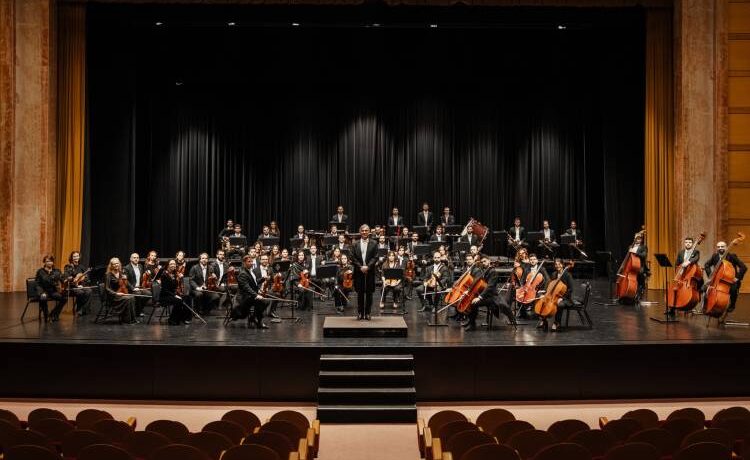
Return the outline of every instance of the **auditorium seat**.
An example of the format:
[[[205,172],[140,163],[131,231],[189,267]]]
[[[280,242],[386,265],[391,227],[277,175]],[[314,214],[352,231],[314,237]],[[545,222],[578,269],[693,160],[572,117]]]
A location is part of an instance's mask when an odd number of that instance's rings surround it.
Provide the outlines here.
[[[639,421],[632,419],[620,419],[609,421],[605,418],[600,418],[600,426],[602,430],[612,434],[615,439],[620,442],[623,442],[633,434],[643,429]]]
[[[101,420],[109,419],[111,420],[115,418],[110,414],[108,412],[96,409],[84,409],[79,412],[76,416],[75,422],[78,429],[92,429],[94,424],[95,423]]]
[[[681,447],[685,447],[689,445],[701,442],[715,442],[721,444],[730,449],[732,449],[736,440],[728,431],[717,428],[708,428],[708,429],[696,431],[688,435],[683,439]]]
[[[296,460],[299,456],[296,450],[297,446],[292,443],[287,437],[278,433],[268,431],[266,432],[261,432],[253,433],[244,438],[243,444],[257,444],[273,449],[282,460]]]
[[[433,438],[439,438],[444,451],[450,437],[458,433],[465,431],[477,431],[480,429],[474,424],[467,421],[454,421],[446,424],[439,428],[438,432],[433,432]]]
[[[492,408],[483,412],[477,417],[476,424],[478,426],[486,433],[491,433],[501,424],[510,421],[516,420],[515,416],[508,410],[500,408]]]
[[[18,428],[22,427],[21,421],[19,419],[16,414],[8,410],[0,409],[0,421],[4,421]]]
[[[453,459],[456,460],[520,460],[518,453],[513,449],[505,445],[491,444],[484,444],[486,445],[477,446],[471,449],[463,455],[461,459]]]
[[[181,444],[171,444],[155,450],[147,460],[211,460],[211,458],[199,449],[192,446]]]
[[[50,419],[36,420],[35,421],[32,428],[47,438],[46,439],[54,445],[59,445],[66,434],[74,430],[74,428],[68,421],[52,418],[48,418]]]
[[[261,425],[260,419],[254,414],[246,410],[236,409],[229,411],[222,416],[221,420],[226,420],[239,424],[245,431],[245,436],[253,433],[255,429]]]
[[[574,443],[558,443],[546,447],[542,449],[534,456],[534,460],[592,460],[592,454],[584,447]]]
[[[32,429],[25,430],[19,429],[15,429],[17,430],[7,434],[7,436],[2,441],[3,443],[2,447],[4,451],[12,447],[22,445],[33,445],[46,448],[52,451],[56,451],[56,448],[48,441],[44,435]]]
[[[652,428],[637,432],[630,436],[627,442],[644,442],[653,446],[654,446],[661,457],[672,455],[679,447],[680,443],[673,434],[666,430],[659,428]]]
[[[708,442],[699,442],[701,443],[692,444],[681,449],[673,455],[673,460],[728,460],[732,458],[732,453],[730,449],[718,443]]]
[[[472,430],[460,432],[453,435],[448,438],[445,444],[445,450],[450,453],[454,459],[461,459],[464,454],[474,447],[486,444],[498,444],[494,437],[477,429],[478,430]]]
[[[108,419],[97,421],[93,426],[93,430],[106,438],[108,442],[117,444],[122,443],[129,437],[131,436],[134,431],[133,427],[126,422]]]
[[[284,410],[273,415],[270,419],[271,421],[280,420],[284,420],[294,424],[302,431],[307,432],[308,440],[308,447],[312,447],[312,453],[313,457],[317,457],[319,447],[320,433],[320,423],[317,419],[310,422],[305,415],[299,412],[291,410]]]
[[[599,429],[593,429],[576,433],[569,438],[567,441],[578,444],[586,448],[595,457],[601,457],[613,447],[617,444],[617,440],[609,433]]]
[[[741,439],[750,433],[750,418],[722,418],[712,423],[712,428],[717,428],[722,429],[730,433],[731,436],[735,439]]]
[[[148,424],[145,428],[146,431],[153,431],[161,434],[168,438],[172,443],[180,443],[184,441],[190,433],[187,427],[180,422],[171,420],[157,420]]]
[[[261,425],[261,427],[256,430],[259,432],[272,432],[280,434],[286,437],[296,447],[300,460],[308,460],[308,454],[312,454],[312,451],[308,437],[306,432],[301,432],[299,428],[290,422],[283,420],[273,420]]]
[[[75,460],[135,460],[135,457],[125,450],[119,447],[109,444],[93,444],[82,449]]]
[[[38,408],[31,411],[28,416],[28,426],[33,428],[35,423],[42,420],[47,419],[57,419],[67,421],[67,417],[61,412],[57,410],[48,408]]]
[[[629,411],[620,418],[627,419],[633,419],[638,421],[643,429],[647,429],[654,428],[658,427],[659,423],[659,418],[657,414],[653,410],[649,409],[642,408]]]
[[[420,453],[428,460],[432,460],[432,443],[436,436],[435,434],[441,426],[453,421],[468,421],[468,418],[459,412],[452,410],[443,410],[432,415],[426,424],[423,419],[418,419],[417,426]]]
[[[605,454],[604,460],[659,460],[660,458],[657,449],[648,443],[636,442],[618,445],[614,447]]]
[[[268,447],[257,444],[244,444],[246,445],[233,446],[225,452],[221,458],[221,460],[287,460],[285,459],[281,459],[275,451]]]
[[[207,431],[219,433],[227,437],[233,444],[237,445],[241,444],[242,440],[245,436],[244,429],[239,425],[233,422],[224,420],[210,422],[205,425],[201,431]]]
[[[677,441],[681,444],[683,439],[688,435],[696,431],[704,429],[704,426],[698,423],[697,421],[689,419],[672,419],[674,420],[669,420],[662,423],[661,428],[671,432],[675,437]]]
[[[103,436],[91,430],[84,430],[76,429],[66,434],[63,438],[61,444],[62,453],[65,458],[76,458],[79,452],[84,448],[90,445],[97,444],[103,444],[107,442]]]
[[[535,428],[531,423],[520,420],[512,420],[499,425],[496,428],[492,434],[501,444],[505,444],[508,439],[517,433],[528,430],[534,430]]]
[[[589,430],[590,428],[588,424],[580,420],[574,419],[555,421],[547,430],[559,443],[567,440],[574,434],[583,431]]]
[[[701,426],[705,425],[706,419],[705,415],[702,410],[695,408],[689,407],[676,410],[669,414],[666,421],[670,421],[676,419],[689,419],[698,422]]]
[[[531,459],[543,448],[555,444],[555,440],[553,436],[545,431],[535,430],[525,430],[518,432],[509,438],[504,444],[515,449],[523,460]]]
[[[740,406],[732,406],[734,407],[725,408],[720,410],[716,413],[712,419],[712,424],[722,419],[737,418],[750,418],[750,410],[744,407]]]
[[[234,445],[234,443],[228,438],[222,434],[208,431],[206,432],[191,433],[184,441],[184,444],[198,448],[212,459],[217,460],[221,457],[221,453]]]
[[[7,449],[4,453],[3,460],[60,460],[59,455],[51,449],[36,445],[18,445]]]
[[[165,446],[171,443],[170,439],[160,433],[153,431],[134,431],[129,438],[127,438],[123,444],[126,450],[136,457],[141,458],[146,458],[157,449]]]

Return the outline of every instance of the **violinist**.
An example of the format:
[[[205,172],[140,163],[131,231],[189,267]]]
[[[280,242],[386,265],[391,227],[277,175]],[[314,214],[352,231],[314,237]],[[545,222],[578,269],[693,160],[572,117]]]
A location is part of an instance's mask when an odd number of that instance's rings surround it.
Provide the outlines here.
[[[523,284],[525,280],[525,274],[527,269],[530,262],[528,255],[528,252],[526,248],[521,248],[516,254],[514,260],[514,265],[512,274],[511,281],[514,286],[519,286]]]
[[[348,304],[348,298],[353,286],[353,273],[354,268],[350,262],[349,257],[345,254],[341,254],[337,283],[334,289],[334,304],[337,314],[343,314],[345,308]]]
[[[509,297],[512,291],[509,284],[503,286],[505,294],[499,293],[500,278],[500,274],[491,268],[491,262],[489,257],[483,256],[480,260],[483,273],[482,277],[486,281],[487,285],[485,289],[476,297],[471,302],[472,307],[468,315],[468,322],[464,326],[466,330],[476,330],[476,319],[479,311],[479,307],[486,306],[495,317],[499,317],[501,311],[507,318],[509,323],[515,326],[516,322],[512,312],[509,306]]]
[[[313,303],[313,293],[308,286],[301,285],[302,274],[309,278],[309,269],[310,265],[306,258],[305,253],[300,251],[297,254],[295,262],[290,265],[289,278],[288,276],[290,286],[295,298],[298,300],[298,306],[300,310],[311,310]]]
[[[139,253],[132,253],[130,256],[130,263],[125,266],[123,270],[131,287],[131,291],[140,295],[150,296],[152,294],[151,290],[143,288],[141,284],[145,273],[145,269],[140,263]],[[143,310],[149,300],[147,297],[135,297],[135,312],[137,317],[144,317]]]
[[[723,255],[724,259],[733,266],[736,274],[734,281],[730,288],[730,301],[726,311],[728,313],[734,311],[739,291],[740,291],[742,280],[747,270],[746,266],[735,253],[727,252],[727,242],[721,241],[716,244],[716,251],[704,265],[704,268],[707,276],[710,277],[712,272],[716,269]]]
[[[449,253],[446,245],[442,245],[437,249],[440,254],[440,261],[448,267],[450,273],[453,269],[453,264]],[[424,260],[422,264],[427,264]]]
[[[199,257],[199,263],[192,267],[189,274],[190,278],[191,293],[198,311],[204,314],[209,314],[212,309],[219,300],[219,294],[216,292],[207,292],[208,277],[211,273],[208,262],[208,253],[201,253]]]
[[[91,294],[89,289],[81,288],[89,282],[87,275],[88,271],[80,262],[81,256],[79,251],[72,251],[68,259],[68,264],[64,267],[63,272],[64,276],[67,281],[67,291],[66,295],[75,297],[76,312],[78,316],[83,316],[89,313],[90,309],[90,304]]]
[[[399,267],[402,268],[406,268],[407,260],[408,262],[408,257],[406,253],[406,250],[404,246],[399,246],[398,248],[397,255],[397,259],[399,263]]]
[[[215,290],[222,293],[230,291],[233,292],[236,290],[236,286],[227,286],[227,275],[230,270],[234,270],[225,259],[225,251],[219,248],[216,252],[214,261],[209,266],[209,274],[214,275],[217,280]],[[223,305],[230,301],[229,296],[220,296],[220,303]]]
[[[386,279],[383,275],[381,278],[383,288],[381,301],[380,304],[380,309],[385,309],[385,302],[390,292],[393,304],[393,310],[398,309],[398,303],[400,302],[402,294],[402,279]],[[400,269],[401,267],[398,261],[396,253],[393,251],[389,251],[385,262],[383,265],[383,269]]]
[[[184,251],[180,250],[178,250],[175,257],[176,267],[177,272],[184,276],[185,275],[187,266],[186,265],[185,255]]]
[[[232,311],[230,315],[230,321],[235,321],[241,319],[248,318],[248,324],[255,324],[257,329],[268,329],[268,326],[262,321],[264,313],[270,302],[262,294],[262,290],[270,280],[267,255],[261,256],[261,264],[256,268],[252,267],[253,261],[250,255],[245,255],[242,260],[243,265],[238,276],[238,304]],[[252,307],[254,313],[251,318],[249,314]]]
[[[323,258],[318,252],[317,245],[313,244],[310,248],[310,254],[308,260],[308,268],[310,273],[310,277],[312,281],[317,281],[317,271],[320,266],[324,264]]]
[[[158,259],[158,255],[156,251],[150,250],[148,254],[144,264],[144,270],[150,274],[150,278],[153,282],[160,268]]]
[[[638,289],[636,294],[635,301],[637,304],[645,292],[646,282],[646,277],[648,274],[647,261],[648,251],[648,247],[645,245],[642,232],[635,235],[633,244],[629,247],[628,252],[635,254],[640,260],[641,264],[641,268],[637,276]]]
[[[429,206],[426,202],[422,204],[422,210],[418,213],[417,218],[417,225],[420,226],[432,227],[433,223],[433,213],[429,210]]]
[[[279,238],[280,236],[280,230],[276,221],[271,221],[269,225],[269,233],[271,236]]]
[[[542,275],[543,281],[539,286],[546,286],[549,281],[549,276],[536,255],[532,253],[529,256],[529,263],[525,266],[525,270],[522,277],[522,284],[525,284],[531,275],[538,273]],[[523,319],[527,319],[533,316],[533,309],[536,298],[532,302],[525,304],[519,304],[519,317]]]
[[[433,263],[425,268],[423,275],[423,284],[419,286],[415,290],[420,299],[421,305],[420,312],[427,310],[427,304],[429,304],[431,310],[435,310],[438,299],[436,292],[441,290],[447,286],[450,280],[450,274],[447,266],[442,261],[442,257],[440,252],[433,252]]]
[[[559,248],[559,244],[557,243],[554,229],[550,229],[550,225],[548,219],[543,221],[542,235],[542,239],[538,243],[539,248],[543,249],[549,256],[554,257],[556,249]]]
[[[285,248],[281,250],[280,257],[278,260],[283,262],[290,261],[292,261],[291,260],[288,249]]]
[[[178,270],[178,266],[176,260],[172,259],[168,261],[164,274],[160,278],[160,288],[159,301],[161,305],[170,307],[170,315],[168,321],[169,325],[189,324],[192,317],[192,315],[188,308],[184,305],[179,285],[183,282]]]
[[[447,238],[445,234],[444,233],[444,229],[443,225],[438,225],[435,229],[435,233],[430,237],[429,241],[432,242],[446,242]]]
[[[404,225],[403,217],[399,215],[399,211],[397,207],[394,207],[390,216],[388,217],[387,224],[390,227],[400,227]]]
[[[105,276],[105,289],[108,302],[110,306],[110,311],[119,314],[120,323],[133,324],[137,323],[134,313],[135,309],[135,298],[129,295],[133,289],[131,284],[127,281],[127,277],[123,272],[119,258],[113,257],[109,262]]]
[[[43,259],[43,266],[37,270],[35,278],[37,294],[39,298],[39,304],[42,311],[45,323],[48,319],[54,322],[58,321],[60,313],[67,302],[67,297],[60,292],[60,288],[63,276],[60,270],[54,267],[54,256],[50,255],[46,255]],[[56,307],[49,313],[47,303],[50,299],[56,301]]]
[[[331,222],[335,222],[345,227],[348,223],[348,217],[345,213],[344,215],[344,210],[343,206],[339,205],[337,208],[336,214],[332,215]]]
[[[574,282],[572,276],[569,271],[565,269],[562,259],[555,259],[555,272],[552,277],[552,280],[560,280],[567,288],[566,292],[562,298],[558,299],[557,308],[554,319],[554,322],[551,328],[552,333],[556,331],[560,328],[560,324],[565,308],[570,308],[573,304],[572,297],[574,289]],[[546,323],[546,318],[542,318],[537,326],[539,328],[544,328]]]
[[[321,265],[339,264],[342,253],[342,252],[338,247],[334,247],[333,250],[330,251],[328,255],[328,259],[324,261]]]
[[[443,212],[440,216],[440,224],[444,226],[450,225],[454,225],[455,223],[455,217],[451,214],[450,209],[449,207],[444,207]]]
[[[270,263],[272,264],[279,260],[281,256],[281,252],[279,246],[277,245],[273,245],[270,252],[269,257]]]

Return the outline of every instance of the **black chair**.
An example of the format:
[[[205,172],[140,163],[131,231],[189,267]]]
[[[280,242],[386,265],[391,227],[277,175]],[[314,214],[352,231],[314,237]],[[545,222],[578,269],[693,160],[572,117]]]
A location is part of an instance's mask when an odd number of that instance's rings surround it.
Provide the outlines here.
[[[698,422],[702,426],[705,424],[706,420],[705,414],[701,410],[696,408],[689,407],[676,410],[669,414],[666,420],[669,421],[677,419],[689,419]]]
[[[677,452],[673,457],[674,460],[702,460],[706,459],[717,460],[729,460],[733,457],[730,449],[718,443],[710,442],[700,442],[700,443],[689,445]]]
[[[261,422],[257,416],[251,412],[240,409],[235,409],[229,411],[222,416],[221,420],[224,420],[234,422],[242,426],[245,431],[245,435],[248,435],[254,431],[254,429],[261,426]]]
[[[591,430],[588,424],[580,420],[574,419],[555,421],[547,430],[558,442],[562,443],[578,432]]]
[[[106,321],[111,315],[111,306],[109,302],[107,294],[104,283],[100,283],[97,285],[100,302],[100,307],[94,320],[94,323],[98,323]]]
[[[588,329],[593,329],[593,323],[587,310],[589,303],[591,291],[591,285],[588,281],[581,284],[584,290],[584,296],[580,299],[574,299],[572,305],[564,307],[564,316],[565,314],[564,324],[567,329],[569,325],[570,312],[573,311],[577,313],[582,326]]]
[[[38,307],[38,321],[41,321],[42,317],[42,311],[41,306],[39,303],[39,297],[37,291],[37,284],[35,278],[26,278],[26,293],[27,301],[24,309],[21,316],[20,321],[23,322],[26,313],[28,308],[31,303],[37,303]],[[51,298],[48,302],[53,301]]]
[[[476,420],[476,425],[482,428],[484,432],[490,433],[494,432],[495,428],[501,424],[510,421],[515,420],[515,416],[508,410],[500,408],[492,408],[481,413]]]
[[[147,324],[150,324],[153,317],[155,313],[158,309],[161,309],[159,316],[157,317],[157,321],[161,323],[164,318],[168,318],[171,312],[169,305],[164,305],[160,303],[159,298],[161,289],[161,285],[158,283],[154,283],[151,288],[152,294],[152,302],[151,306],[152,308],[148,319]]]

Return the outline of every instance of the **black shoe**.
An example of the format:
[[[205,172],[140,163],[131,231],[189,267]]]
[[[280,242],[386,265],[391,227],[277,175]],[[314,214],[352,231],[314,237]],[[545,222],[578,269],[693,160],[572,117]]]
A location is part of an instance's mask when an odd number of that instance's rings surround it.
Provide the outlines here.
[[[263,321],[259,321],[257,324],[257,328],[260,329],[269,329],[269,325],[268,327]]]
[[[371,317],[369,314],[365,316],[365,318],[367,321],[371,321]]]
[[[274,311],[270,313],[270,316],[275,319],[276,319],[280,318],[278,314]]]
[[[357,317],[357,321],[360,321],[364,319],[362,315],[360,314],[358,314]]]
[[[464,327],[465,330],[470,331],[476,330],[476,323],[474,322],[468,322]]]

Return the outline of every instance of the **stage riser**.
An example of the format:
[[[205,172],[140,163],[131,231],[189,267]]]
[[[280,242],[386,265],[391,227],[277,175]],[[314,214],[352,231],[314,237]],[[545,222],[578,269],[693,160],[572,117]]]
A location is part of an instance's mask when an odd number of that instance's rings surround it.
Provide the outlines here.
[[[348,389],[340,389],[340,392],[318,392],[318,400],[319,404],[324,405],[347,404],[347,405],[404,404],[414,404],[416,401],[416,392],[413,387],[403,388],[399,387],[397,388],[392,388],[393,392],[383,392],[378,389],[371,389],[366,393],[353,392]]]
[[[394,371],[403,370],[412,370],[414,367],[413,357],[405,357],[401,355],[380,356],[378,355],[361,355],[354,359],[350,358],[350,355],[327,355],[320,358],[320,371],[351,371],[360,370],[365,371],[390,370]]]
[[[416,408],[407,410],[403,409],[381,410],[373,413],[369,413],[360,409],[330,409],[318,410],[317,416],[320,421],[324,423],[415,423],[417,416]]]
[[[371,375],[367,376],[367,381],[374,385],[381,387],[406,387],[415,385],[415,377],[413,373],[399,372],[391,372],[378,375]],[[319,382],[321,386],[337,388],[351,387],[357,385],[362,379],[361,371],[353,373],[321,373],[319,376]]]
[[[317,400],[319,360],[321,354],[358,352],[391,354],[412,353],[415,359],[417,401],[550,400],[674,398],[707,397],[750,397],[750,368],[744,364],[750,353],[749,343],[703,344],[626,344],[606,346],[504,346],[482,347],[456,346],[418,346],[391,348],[326,346],[322,347],[195,346],[76,344],[3,342],[0,346],[0,367],[4,370],[0,383],[0,397],[174,400],[259,401],[289,401],[312,402]],[[347,384],[344,378],[326,382]]]

